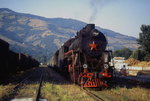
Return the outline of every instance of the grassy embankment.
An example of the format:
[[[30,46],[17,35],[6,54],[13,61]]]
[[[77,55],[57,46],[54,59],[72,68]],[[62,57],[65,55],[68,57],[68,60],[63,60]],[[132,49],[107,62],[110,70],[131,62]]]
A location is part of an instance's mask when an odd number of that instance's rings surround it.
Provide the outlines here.
[[[99,91],[94,91],[92,92],[106,100],[107,101],[149,101],[150,97],[150,90],[148,89],[143,88],[139,87],[130,88],[122,87],[117,87],[112,89]]]

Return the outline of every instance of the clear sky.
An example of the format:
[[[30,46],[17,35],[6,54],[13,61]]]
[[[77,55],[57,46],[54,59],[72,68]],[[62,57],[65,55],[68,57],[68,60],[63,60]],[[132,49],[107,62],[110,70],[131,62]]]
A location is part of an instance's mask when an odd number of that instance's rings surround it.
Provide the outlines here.
[[[103,28],[110,29],[117,32],[130,36],[138,37],[140,31],[140,27],[143,23],[144,24],[150,25],[150,0],[0,0],[0,8],[9,8],[15,11],[24,13],[28,13],[38,15],[49,18],[59,17],[76,19],[79,20],[83,21],[87,23],[94,23],[98,26],[102,27]]]

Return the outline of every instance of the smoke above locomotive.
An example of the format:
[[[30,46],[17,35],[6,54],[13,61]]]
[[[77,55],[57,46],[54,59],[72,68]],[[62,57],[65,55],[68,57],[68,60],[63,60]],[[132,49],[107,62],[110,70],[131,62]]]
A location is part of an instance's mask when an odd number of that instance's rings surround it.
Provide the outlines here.
[[[107,41],[103,33],[96,29],[95,30],[95,25],[93,24],[87,24],[83,29],[78,32],[77,31],[77,35],[76,37],[71,39],[67,41],[64,45],[65,46],[67,50],[75,50],[80,51],[91,57],[97,57],[101,56],[103,51],[105,50],[107,45]]]

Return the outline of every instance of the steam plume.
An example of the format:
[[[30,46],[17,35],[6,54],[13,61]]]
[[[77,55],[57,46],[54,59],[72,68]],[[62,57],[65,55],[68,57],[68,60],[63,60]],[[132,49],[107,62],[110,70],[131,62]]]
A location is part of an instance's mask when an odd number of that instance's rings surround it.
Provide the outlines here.
[[[89,20],[90,23],[94,22],[95,18],[96,20],[97,13],[101,13],[101,11],[103,8],[104,7],[108,4],[109,4],[111,0],[90,0],[90,7],[92,11],[92,13],[89,19]]]

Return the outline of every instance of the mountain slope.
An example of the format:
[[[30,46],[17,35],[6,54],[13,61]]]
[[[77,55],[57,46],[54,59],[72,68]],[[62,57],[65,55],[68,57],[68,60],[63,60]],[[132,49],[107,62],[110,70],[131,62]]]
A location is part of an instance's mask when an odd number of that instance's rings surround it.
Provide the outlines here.
[[[78,31],[86,25],[86,23],[76,20],[71,19],[55,18],[48,18],[32,15],[30,14],[18,13],[6,8],[1,8],[0,11],[0,38],[4,39],[10,43],[10,48],[18,52],[21,52],[29,54],[36,58],[37,58],[41,61],[45,61],[50,58],[53,53],[67,40],[71,37],[75,36],[77,31]],[[114,49],[112,50],[120,49],[125,47],[127,48],[134,49],[138,47],[136,43],[136,38],[123,35],[107,29],[103,29],[99,27],[96,27],[105,34],[108,40],[109,44],[109,49]]]

